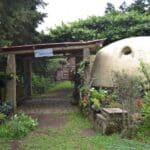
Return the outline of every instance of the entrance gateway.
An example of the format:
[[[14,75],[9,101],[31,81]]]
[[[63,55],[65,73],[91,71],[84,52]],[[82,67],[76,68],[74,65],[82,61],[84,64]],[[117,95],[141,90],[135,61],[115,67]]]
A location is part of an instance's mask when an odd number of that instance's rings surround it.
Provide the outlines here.
[[[17,101],[18,97],[17,95],[19,92],[17,88],[16,77],[16,64],[19,60],[19,63],[24,71],[24,77],[23,77],[26,82],[24,82],[24,92],[26,97],[27,97],[31,96],[32,92],[32,88],[31,75],[32,73],[31,60],[38,59],[42,57],[53,57],[68,56],[72,56],[76,58],[76,64],[83,60],[88,60],[91,64],[90,60],[90,56],[91,54],[95,54],[97,49],[101,46],[103,46],[104,42],[107,39],[100,39],[96,40],[89,41],[73,42],[53,43],[39,44],[25,45],[17,46],[13,46],[5,48],[0,48],[0,55],[4,55],[7,56],[7,60],[6,73],[13,74],[13,78],[12,79],[7,81],[6,86],[6,100],[10,102],[13,106],[14,110],[15,111],[17,107]],[[85,78],[88,78],[88,75],[90,70],[91,69],[87,68]],[[89,66],[90,68],[90,63]]]

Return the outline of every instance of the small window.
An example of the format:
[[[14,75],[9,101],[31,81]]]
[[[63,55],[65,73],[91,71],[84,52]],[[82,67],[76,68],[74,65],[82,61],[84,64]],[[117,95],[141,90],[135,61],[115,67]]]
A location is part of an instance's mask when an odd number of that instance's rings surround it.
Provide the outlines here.
[[[123,56],[124,55],[128,55],[132,54],[132,51],[130,47],[124,47],[122,51]]]

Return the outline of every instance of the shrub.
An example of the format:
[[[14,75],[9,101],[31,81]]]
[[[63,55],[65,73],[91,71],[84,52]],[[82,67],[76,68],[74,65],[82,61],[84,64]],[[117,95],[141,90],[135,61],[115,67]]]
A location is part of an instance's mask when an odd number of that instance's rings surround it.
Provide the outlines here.
[[[142,106],[142,113],[145,119],[148,118],[150,118],[150,91],[146,92],[144,99],[144,102]]]
[[[105,91],[98,91],[94,89],[91,89],[90,92],[90,103],[92,107],[90,107],[94,110],[96,110],[100,109],[101,103],[103,99],[104,99],[106,95]]]
[[[2,113],[8,116],[9,115],[10,115],[13,109],[12,105],[8,102],[1,102],[0,107],[0,113]]]
[[[141,98],[142,94],[143,88],[140,78],[136,76],[130,76],[124,72],[120,72],[122,73],[114,73],[115,77],[114,79],[115,91],[118,97],[118,99],[121,103],[122,105],[122,109],[124,109],[128,111],[128,115],[127,120],[125,116],[123,116],[123,127],[124,129],[122,135],[123,133],[123,136],[131,137],[134,136],[135,132],[136,119],[135,121],[132,115],[136,113],[136,101],[134,100]],[[127,121],[127,125],[126,123]]]
[[[94,89],[95,90],[91,90],[90,93],[90,98],[95,98],[100,100],[101,102],[104,98],[105,100],[108,95],[108,91],[106,90],[102,90],[102,89],[98,91]]]
[[[146,64],[141,61],[140,64],[140,69],[143,74],[145,78],[143,82],[144,85],[143,85],[146,89],[150,89],[150,65],[148,64]]]
[[[139,134],[143,134],[149,136],[150,136],[150,129],[149,131],[150,127],[150,91],[149,91],[147,92],[146,93],[146,94],[144,98],[144,102],[141,109],[141,112],[143,116],[143,121],[141,125],[139,127]]]
[[[6,119],[6,115],[5,115],[2,113],[0,113],[0,123],[1,123]]]
[[[5,138],[20,138],[25,136],[30,131],[34,129],[37,125],[38,124],[36,120],[33,120],[30,116],[23,114],[25,113],[19,113],[21,114],[17,114],[12,117],[11,120],[7,121],[3,124],[0,127],[0,137]]]
[[[32,79],[33,93],[33,94],[37,95],[35,94],[41,94],[46,92],[46,90],[47,92],[50,85],[51,81],[50,83],[50,78],[44,77],[45,76],[41,76],[34,74],[33,73]]]

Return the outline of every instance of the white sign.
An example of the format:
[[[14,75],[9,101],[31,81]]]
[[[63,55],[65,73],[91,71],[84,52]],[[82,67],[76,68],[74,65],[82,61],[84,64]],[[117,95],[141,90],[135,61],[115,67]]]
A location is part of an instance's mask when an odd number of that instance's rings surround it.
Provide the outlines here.
[[[49,48],[45,49],[38,49],[34,51],[34,55],[36,58],[39,57],[48,57],[53,56],[53,49],[52,48]]]

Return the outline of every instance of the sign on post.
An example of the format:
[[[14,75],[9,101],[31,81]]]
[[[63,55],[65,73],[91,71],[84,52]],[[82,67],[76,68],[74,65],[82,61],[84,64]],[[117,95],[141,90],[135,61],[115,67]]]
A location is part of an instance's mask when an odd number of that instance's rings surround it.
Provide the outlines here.
[[[36,58],[41,57],[48,57],[53,56],[53,49],[52,48],[49,48],[45,49],[38,49],[34,51],[34,55]]]

